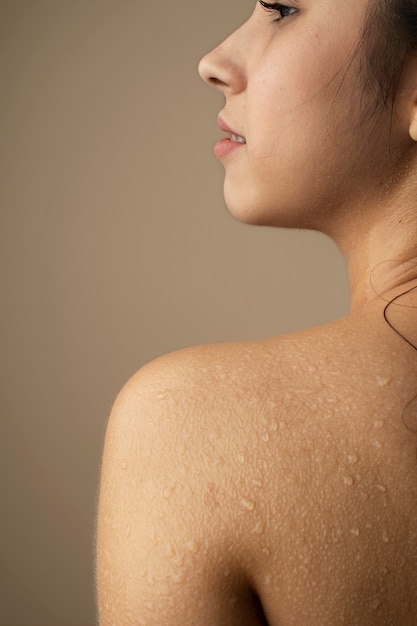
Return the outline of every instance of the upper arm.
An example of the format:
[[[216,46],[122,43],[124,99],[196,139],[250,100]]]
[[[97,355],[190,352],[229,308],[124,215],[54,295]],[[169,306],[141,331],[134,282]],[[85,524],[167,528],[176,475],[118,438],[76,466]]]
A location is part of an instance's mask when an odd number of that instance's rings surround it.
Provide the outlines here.
[[[171,374],[162,373],[154,366],[141,373],[121,394],[112,412],[107,429],[101,476],[97,536],[97,583],[100,626],[183,626],[189,624],[204,626],[258,624],[258,613],[248,581],[238,557],[236,530],[232,512],[225,506],[227,486],[223,484],[219,470],[219,456],[214,455],[205,426],[200,418],[205,405],[193,391],[190,379],[185,387],[183,375],[180,380]]]

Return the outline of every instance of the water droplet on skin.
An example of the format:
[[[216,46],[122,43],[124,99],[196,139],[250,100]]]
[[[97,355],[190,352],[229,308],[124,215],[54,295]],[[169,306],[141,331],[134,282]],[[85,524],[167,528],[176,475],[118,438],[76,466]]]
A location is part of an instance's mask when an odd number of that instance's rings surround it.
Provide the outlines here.
[[[155,582],[156,582],[154,577],[151,575],[149,575],[147,579],[148,584],[152,587],[155,586]]]
[[[185,571],[181,570],[180,571],[172,576],[172,579],[174,583],[178,584],[180,583],[184,580],[185,576]]]
[[[266,443],[269,442],[270,437],[268,432],[266,432],[262,434],[262,441]]]
[[[269,430],[272,432],[276,432],[278,429],[278,424],[276,420],[272,420],[269,425]]]
[[[261,480],[257,479],[251,479],[250,482],[252,485],[258,488],[262,488],[263,484]]]
[[[385,421],[383,420],[376,420],[374,423],[374,428],[379,430],[383,428],[385,424]]]
[[[355,527],[353,527],[350,531],[353,536],[358,537],[360,533],[360,532],[359,528]]]
[[[351,454],[347,457],[349,465],[350,464],[355,464],[357,463],[359,459],[357,454]]]
[[[243,453],[241,452],[240,451],[237,455],[237,459],[239,463],[243,465],[245,462],[245,458]]]
[[[378,387],[383,387],[387,385],[390,381],[391,379],[383,377],[377,376],[376,378]]]
[[[172,485],[164,489],[163,494],[164,499],[169,499],[173,492],[175,488],[175,485]]]
[[[354,480],[352,476],[344,476],[343,481],[346,486],[352,486],[354,484]]]
[[[389,538],[388,534],[386,530],[384,530],[382,536],[382,541],[385,543],[389,543]]]
[[[145,578],[147,574],[147,570],[144,568],[143,568],[139,570],[139,573],[142,578]]]
[[[251,530],[252,534],[256,534],[259,535],[263,534],[264,530],[264,524],[260,521],[258,521],[254,528]]]
[[[253,511],[255,508],[255,502],[246,498],[241,498],[240,502],[243,507],[247,510],[249,511]]]
[[[269,586],[270,585],[272,581],[272,577],[270,575],[266,575],[264,579],[264,584]]]
[[[266,547],[265,546],[262,550],[262,554],[266,557],[269,557],[271,555],[271,551],[270,548]]]
[[[383,493],[386,493],[387,489],[384,484],[378,484],[377,483],[376,488]]]
[[[373,444],[375,448],[380,449],[382,449],[382,443],[378,440],[374,440]]]
[[[371,607],[374,611],[375,610],[380,606],[381,602],[379,599],[374,599],[371,603]]]
[[[166,549],[166,556],[169,557],[170,557],[174,556],[175,552],[173,547],[172,544],[167,544]]]
[[[127,468],[127,463],[125,460],[122,464],[122,470],[126,470]]]

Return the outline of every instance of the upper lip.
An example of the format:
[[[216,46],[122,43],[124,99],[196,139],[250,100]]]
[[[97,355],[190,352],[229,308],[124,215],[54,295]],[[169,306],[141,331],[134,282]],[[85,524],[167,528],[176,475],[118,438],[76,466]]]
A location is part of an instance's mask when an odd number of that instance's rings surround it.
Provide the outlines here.
[[[235,136],[244,138],[244,136],[231,129],[225,122],[220,115],[219,115],[217,119],[218,124],[221,130]]]

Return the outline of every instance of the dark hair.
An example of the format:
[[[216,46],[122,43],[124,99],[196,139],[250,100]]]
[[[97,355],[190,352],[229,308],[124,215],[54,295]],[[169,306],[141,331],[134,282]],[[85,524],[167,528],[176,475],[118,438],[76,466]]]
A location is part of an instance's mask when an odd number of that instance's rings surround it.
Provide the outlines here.
[[[363,69],[364,88],[373,95],[375,103],[375,110],[387,109],[391,110],[395,100],[403,67],[406,60],[412,52],[417,51],[417,0],[373,0],[372,6],[365,23],[363,37],[365,67]]]
[[[412,54],[417,52],[417,0],[373,0],[373,5],[365,23],[362,41],[362,59],[365,65],[360,73],[364,82],[364,92],[372,93],[373,113],[387,110],[392,113],[405,62]],[[417,433],[415,412],[417,396],[414,396],[406,405],[402,412],[402,420],[406,428],[413,433]],[[417,351],[417,345],[404,336],[390,320],[388,314],[390,307],[395,304],[398,299],[417,288],[414,287],[395,297],[387,303],[384,309],[384,319],[394,332],[412,348]]]

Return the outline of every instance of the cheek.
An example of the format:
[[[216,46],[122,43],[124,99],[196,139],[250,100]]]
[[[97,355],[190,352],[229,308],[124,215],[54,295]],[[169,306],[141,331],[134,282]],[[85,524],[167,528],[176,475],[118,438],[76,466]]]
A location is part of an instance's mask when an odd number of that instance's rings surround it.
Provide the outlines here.
[[[325,152],[331,148],[329,121],[329,108],[326,103],[310,97],[308,91],[303,92],[300,88],[286,91],[278,88],[271,91],[267,99],[255,98],[248,106],[248,154],[254,168],[261,168],[269,178],[275,168],[275,174],[280,173],[285,176],[287,170],[294,168],[303,171],[308,159],[315,159],[315,155]]]
[[[298,50],[297,57],[284,58],[278,51],[272,55],[269,63],[255,69],[253,73],[256,78],[247,87],[247,137],[252,157],[262,159],[273,157],[276,153],[281,159],[285,156],[284,152],[292,148],[296,149],[300,142],[310,142],[315,138],[328,131],[334,100],[335,89],[328,86],[337,72],[337,68],[327,66],[327,72],[323,73],[321,60],[326,53],[313,42],[304,50]],[[309,65],[305,62],[305,58],[314,60]]]

